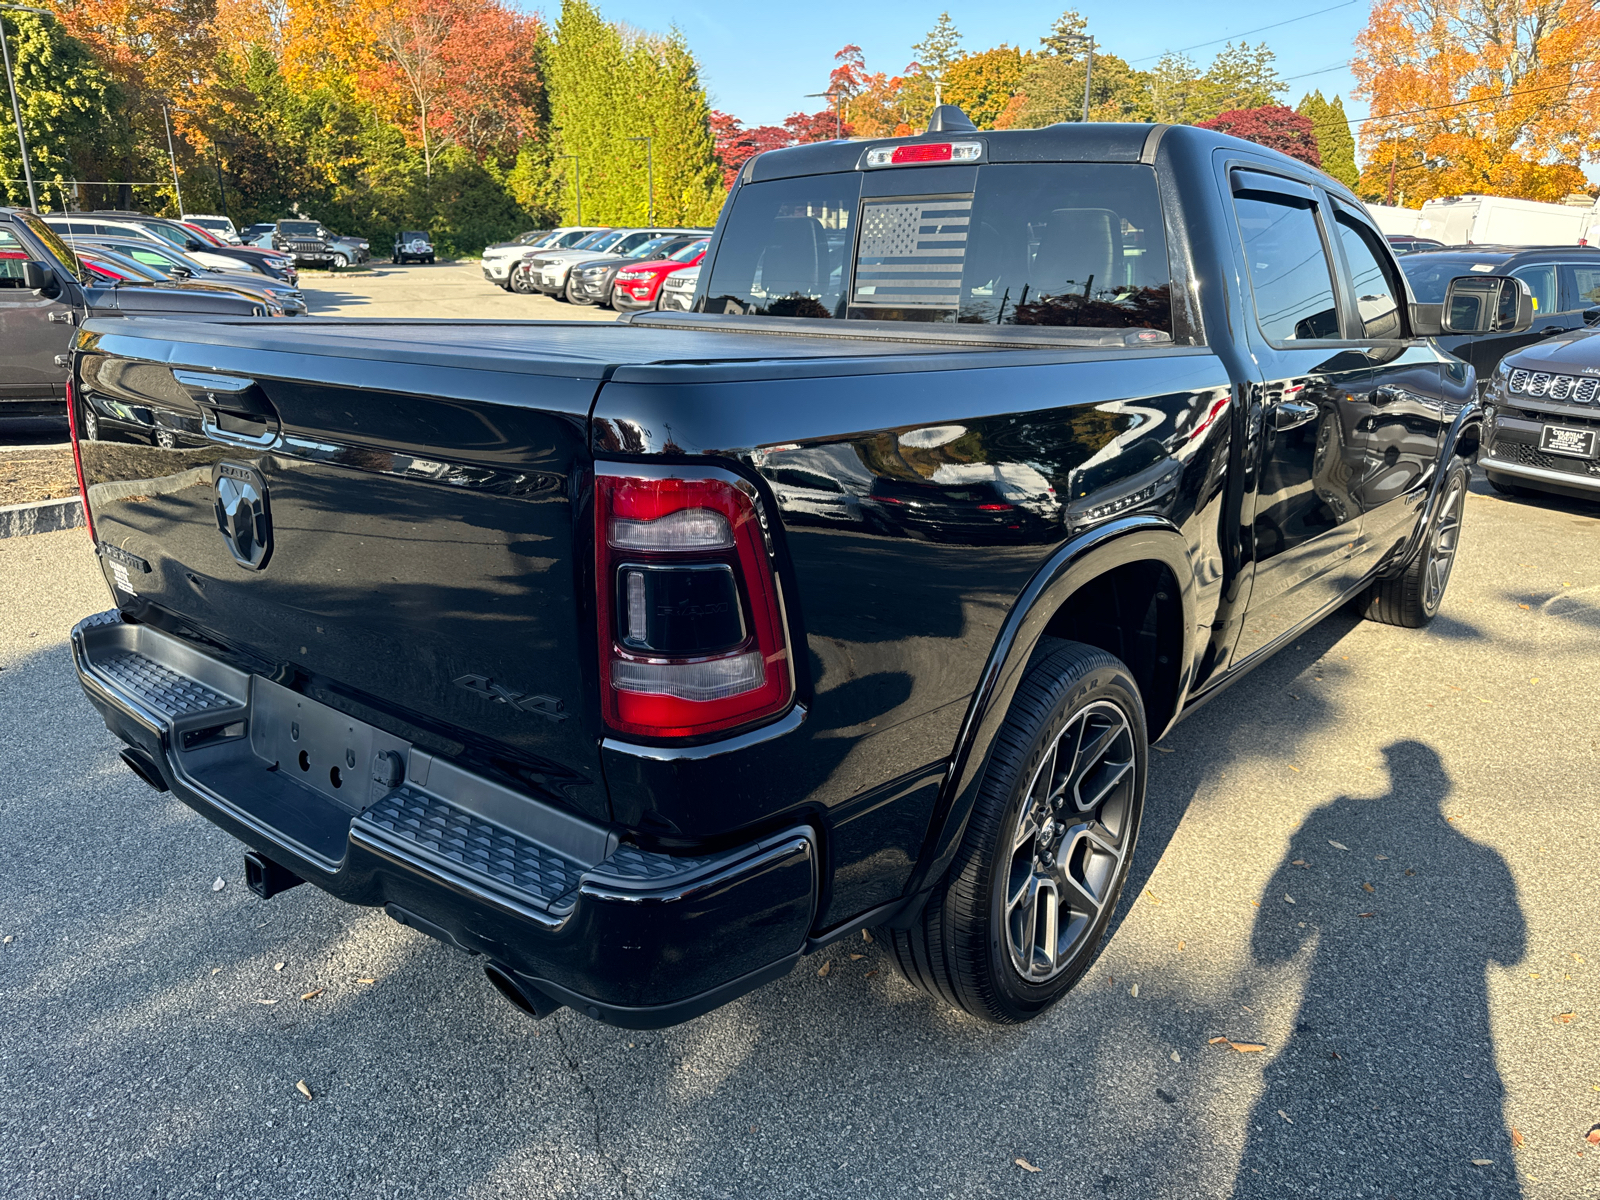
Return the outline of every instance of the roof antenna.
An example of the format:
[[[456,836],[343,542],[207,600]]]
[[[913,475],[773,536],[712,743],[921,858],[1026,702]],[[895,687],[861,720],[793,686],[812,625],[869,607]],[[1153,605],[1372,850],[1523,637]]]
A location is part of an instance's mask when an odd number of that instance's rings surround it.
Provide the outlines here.
[[[976,132],[976,126],[958,106],[941,104],[934,108],[926,132]]]

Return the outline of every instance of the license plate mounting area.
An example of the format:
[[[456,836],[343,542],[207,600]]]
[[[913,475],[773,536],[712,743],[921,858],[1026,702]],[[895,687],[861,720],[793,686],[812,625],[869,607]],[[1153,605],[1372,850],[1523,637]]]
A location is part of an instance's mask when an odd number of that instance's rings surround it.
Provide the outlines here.
[[[251,710],[250,733],[253,753],[288,777],[316,791],[354,814],[381,798],[403,776],[412,746],[403,740],[298,693],[257,676],[251,679]]]
[[[1541,432],[1540,449],[1545,453],[1581,459],[1593,459],[1596,455],[1597,430],[1550,425],[1544,425]]]

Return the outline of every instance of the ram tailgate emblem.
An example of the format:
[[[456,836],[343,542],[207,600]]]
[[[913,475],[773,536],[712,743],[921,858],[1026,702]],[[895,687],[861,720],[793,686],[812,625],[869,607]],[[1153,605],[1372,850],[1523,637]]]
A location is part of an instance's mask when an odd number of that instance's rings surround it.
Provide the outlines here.
[[[532,695],[515,691],[497,683],[488,677],[475,674],[467,674],[452,680],[455,685],[495,703],[508,705],[521,711],[532,713],[557,722],[567,719],[564,702],[560,698],[546,694]]]

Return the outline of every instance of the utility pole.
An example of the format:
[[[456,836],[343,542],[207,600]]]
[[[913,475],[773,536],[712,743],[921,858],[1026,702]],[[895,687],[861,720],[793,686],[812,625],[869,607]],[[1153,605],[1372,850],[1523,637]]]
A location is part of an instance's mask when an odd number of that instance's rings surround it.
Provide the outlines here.
[[[1396,141],[1391,160],[1391,167],[1385,201],[1386,205],[1392,205],[1394,200],[1398,151],[1398,141]]]
[[[653,206],[653,137],[648,135],[637,137],[631,137],[627,139],[636,142],[642,141],[646,144],[647,154],[647,186],[648,190],[647,225],[654,225]]]
[[[18,138],[22,165],[29,198],[29,208],[37,212],[37,198],[23,125],[21,120],[17,86],[9,54],[9,47],[4,30],[3,22],[0,22],[0,53],[3,57]],[[29,12],[46,16],[55,15],[47,10],[29,6],[5,3],[0,5],[0,9]]]
[[[835,119],[835,140],[842,139],[842,125],[841,94],[834,89],[823,93],[806,94],[806,98],[829,98],[833,104]],[[938,101],[937,84],[936,85],[936,106]]]
[[[1095,44],[1093,38],[1085,36],[1086,50],[1086,71],[1083,114],[1082,119],[1084,123],[1088,122],[1090,114],[1091,86],[1093,58]]]
[[[581,164],[578,155],[572,154],[555,156],[562,160],[570,158],[574,161],[576,200],[576,224],[582,226],[581,189]]]
[[[171,165],[179,218],[183,213],[183,208],[181,196],[181,189],[176,165],[167,104],[163,102],[163,111],[164,123],[169,149],[169,161]]]

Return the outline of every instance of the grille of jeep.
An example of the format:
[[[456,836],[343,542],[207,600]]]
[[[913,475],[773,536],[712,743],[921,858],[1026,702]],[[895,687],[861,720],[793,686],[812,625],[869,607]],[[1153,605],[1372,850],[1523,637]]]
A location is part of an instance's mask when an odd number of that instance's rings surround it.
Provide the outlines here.
[[[1540,469],[1556,471],[1564,473],[1586,474],[1600,479],[1600,461],[1548,455],[1529,444],[1503,441],[1493,443],[1491,454],[1494,459]]]
[[[1509,374],[1508,385],[1511,393],[1585,404],[1600,404],[1600,378],[1584,377],[1516,369]]]

